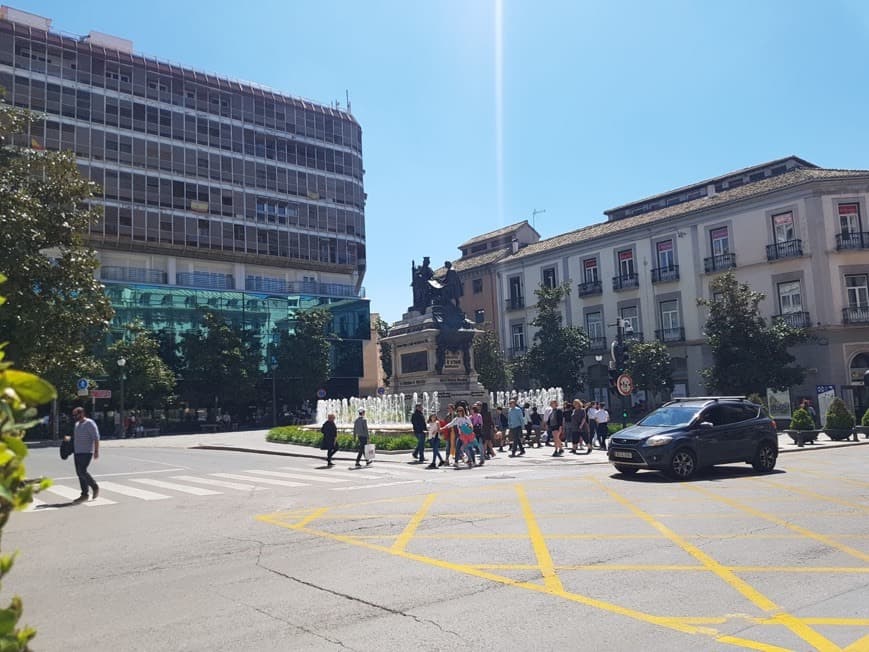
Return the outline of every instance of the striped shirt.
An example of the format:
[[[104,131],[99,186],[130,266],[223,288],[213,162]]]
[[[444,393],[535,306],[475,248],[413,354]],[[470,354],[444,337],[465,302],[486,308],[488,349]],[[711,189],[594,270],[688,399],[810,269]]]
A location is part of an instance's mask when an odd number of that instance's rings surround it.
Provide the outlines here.
[[[94,442],[99,441],[100,437],[98,428],[95,422],[89,418],[84,418],[83,420],[76,423],[74,429],[73,444],[74,442],[74,453],[79,454],[92,454],[94,450]]]

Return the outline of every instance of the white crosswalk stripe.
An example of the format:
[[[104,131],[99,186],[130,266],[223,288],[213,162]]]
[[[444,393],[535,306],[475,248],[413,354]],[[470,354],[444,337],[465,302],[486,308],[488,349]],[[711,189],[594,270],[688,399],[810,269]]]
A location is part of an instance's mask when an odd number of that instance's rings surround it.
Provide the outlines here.
[[[244,473],[271,476],[282,478],[287,478],[299,480],[319,482],[330,483],[343,483],[348,480],[339,478],[331,478],[313,474],[306,474],[298,472],[292,472],[294,473],[272,471],[258,470],[245,470]]]
[[[148,501],[169,499],[170,496],[146,490],[119,484],[112,482],[103,481],[99,483],[101,491],[106,490],[113,493],[117,493],[131,497],[137,498]]]
[[[228,473],[212,473],[211,475],[216,477],[242,481],[242,482],[259,483],[280,486],[295,487],[310,486],[305,483],[296,482],[285,480],[280,480],[268,478],[262,478],[253,476]]]
[[[348,491],[365,489],[401,485],[418,483],[422,480],[405,480],[401,481],[351,486],[333,487],[329,490],[336,491]]]
[[[253,485],[214,479],[210,478],[200,478],[192,476],[180,475],[182,476],[172,476],[171,480],[178,480],[195,483],[243,491],[252,491],[263,490],[266,488]]]
[[[206,489],[199,487],[193,487],[176,483],[161,480],[144,478],[133,478],[131,481],[160,488],[167,489],[198,496],[219,495],[223,492]]]
[[[336,471],[332,469],[317,470],[307,469],[301,469],[294,467],[285,466],[279,468],[295,472],[306,473],[320,473],[340,478],[358,480],[360,476],[358,472],[348,471]]]
[[[53,485],[45,490],[46,491],[65,498],[70,501],[77,499],[81,494],[80,489],[69,487],[62,485]],[[115,501],[101,497],[96,500],[89,500],[84,502],[83,504],[89,507],[94,507],[112,504],[116,504]]]

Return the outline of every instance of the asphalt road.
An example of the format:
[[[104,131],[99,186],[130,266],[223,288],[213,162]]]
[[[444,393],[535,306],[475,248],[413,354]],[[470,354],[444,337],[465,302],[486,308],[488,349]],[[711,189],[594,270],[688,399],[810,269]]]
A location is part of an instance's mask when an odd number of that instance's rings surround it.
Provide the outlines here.
[[[56,448],[31,451],[28,474],[54,476],[56,484],[31,511],[14,515],[5,532],[2,548],[22,550],[2,589],[23,596],[26,622],[38,628],[35,650],[373,650],[869,650],[869,446],[782,454],[777,473],[758,477],[740,465],[720,467],[685,485],[650,472],[627,478],[616,475],[600,453],[555,461],[536,449],[522,459],[499,458],[476,470],[430,470],[386,460],[357,471],[346,461],[329,470],[315,459],[164,447],[157,441],[141,448],[115,448],[108,442],[92,470],[102,488],[100,499],[72,507],[67,501],[79,493],[71,464],[58,459]]]

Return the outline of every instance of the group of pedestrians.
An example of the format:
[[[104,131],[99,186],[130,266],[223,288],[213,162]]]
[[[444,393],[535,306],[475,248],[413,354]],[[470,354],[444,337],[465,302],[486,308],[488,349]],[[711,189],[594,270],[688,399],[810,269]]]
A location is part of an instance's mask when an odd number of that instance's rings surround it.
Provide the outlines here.
[[[509,400],[507,408],[497,407],[494,415],[486,402],[449,404],[444,417],[432,413],[426,419],[422,404],[415,405],[411,420],[416,445],[412,454],[416,464],[428,463],[426,469],[434,469],[451,464],[458,469],[463,462],[469,467],[482,466],[498,453],[504,453],[507,445],[510,458],[526,455],[526,447],[554,446],[553,457],[563,457],[566,444],[572,454],[589,454],[594,447],[605,451],[608,432],[609,414],[604,404],[597,402],[584,403],[578,399],[561,405],[554,399],[542,413],[528,403],[520,407],[515,398]],[[369,442],[368,428],[364,409],[360,409],[353,430],[358,446],[355,467],[361,467],[364,458],[366,465],[372,464],[366,449]],[[320,430],[324,436],[321,448],[327,451],[327,466],[333,466],[333,457],[337,449],[337,431],[334,414],[330,414]],[[431,460],[426,459],[426,447],[430,448]]]

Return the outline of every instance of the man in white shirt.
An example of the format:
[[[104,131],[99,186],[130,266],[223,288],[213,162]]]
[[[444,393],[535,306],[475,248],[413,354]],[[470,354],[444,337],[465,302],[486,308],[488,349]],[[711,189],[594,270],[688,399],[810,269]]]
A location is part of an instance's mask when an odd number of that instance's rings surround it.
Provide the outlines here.
[[[610,416],[604,404],[600,404],[599,408],[596,412],[595,419],[596,417],[598,438],[600,449],[606,451],[606,439],[609,435],[608,424]]]
[[[81,495],[74,502],[79,503],[88,500],[88,489],[92,489],[93,499],[97,498],[99,494],[99,487],[87,470],[91,461],[99,458],[99,445],[100,437],[98,427],[94,421],[86,417],[84,409],[76,406],[72,413],[75,423],[73,436],[75,469],[80,483]]]
[[[595,402],[591,402],[587,410],[587,419],[589,427],[589,431],[591,434],[591,442],[593,442],[596,437],[597,431],[597,425],[596,416],[598,411],[599,403]]]

